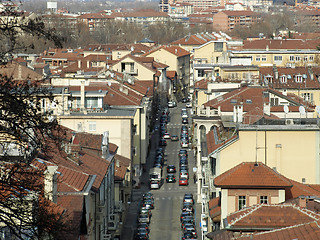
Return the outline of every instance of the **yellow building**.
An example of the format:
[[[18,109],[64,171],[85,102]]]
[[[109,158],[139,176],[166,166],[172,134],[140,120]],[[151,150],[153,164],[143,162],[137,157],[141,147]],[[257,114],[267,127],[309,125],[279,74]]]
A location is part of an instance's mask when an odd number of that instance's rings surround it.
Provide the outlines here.
[[[265,66],[272,66],[274,65],[278,67],[295,66],[295,67],[302,66],[313,66],[319,64],[319,56],[320,52],[317,48],[320,44],[320,40],[308,40],[294,39],[280,40],[263,39],[259,40],[249,41],[244,41],[242,50],[235,51],[231,51],[231,56],[252,57],[252,64],[262,67]]]
[[[194,59],[194,63],[199,64],[212,64],[222,62],[224,63],[226,61],[222,61],[221,58],[226,53],[227,49],[227,42],[222,40],[218,41],[211,41],[204,44],[198,47],[194,47],[193,49],[194,53],[193,52]]]
[[[245,126],[243,125],[239,127],[238,136],[218,147],[209,154],[209,157],[212,158],[214,175],[217,176],[242,162],[252,162],[259,161],[283,175],[298,182],[313,184],[320,184],[320,150],[319,146],[320,140],[320,130],[318,126],[314,125],[269,125]]]

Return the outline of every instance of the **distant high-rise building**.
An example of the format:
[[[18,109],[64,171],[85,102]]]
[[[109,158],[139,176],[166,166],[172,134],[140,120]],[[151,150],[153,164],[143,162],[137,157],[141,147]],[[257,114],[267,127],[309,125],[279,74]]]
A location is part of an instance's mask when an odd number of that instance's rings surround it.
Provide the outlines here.
[[[57,11],[57,2],[53,2],[49,1],[47,3],[47,10],[50,12],[56,13]]]

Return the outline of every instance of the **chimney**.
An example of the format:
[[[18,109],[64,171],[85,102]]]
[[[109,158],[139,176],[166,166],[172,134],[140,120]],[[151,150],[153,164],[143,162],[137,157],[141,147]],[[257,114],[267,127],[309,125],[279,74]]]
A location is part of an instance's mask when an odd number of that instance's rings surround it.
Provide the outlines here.
[[[44,190],[46,198],[55,203],[57,203],[57,172],[58,166],[47,166],[47,168],[45,172],[44,173]]]
[[[87,68],[90,68],[90,62],[91,61],[87,60]]]
[[[307,200],[305,197],[299,197],[299,198],[298,202],[299,201],[298,205],[300,206],[298,207],[305,208],[306,208]]]
[[[238,122],[241,123],[242,123],[243,119],[243,105],[242,104],[237,106],[238,108],[237,115],[238,113]]]
[[[102,153],[102,158],[106,159],[109,154],[109,131],[105,131],[103,134],[102,139],[102,147],[101,145]]]
[[[85,108],[85,81],[81,81],[81,110],[83,111]]]
[[[277,65],[273,65],[273,70],[275,79],[278,80],[279,76],[278,70],[276,66]]]
[[[78,68],[81,69],[81,60],[78,60]]]
[[[263,109],[263,113],[269,116],[270,116],[271,112],[270,105],[269,103],[264,103]]]
[[[119,168],[120,168],[120,162],[117,158],[116,160],[116,167]]]

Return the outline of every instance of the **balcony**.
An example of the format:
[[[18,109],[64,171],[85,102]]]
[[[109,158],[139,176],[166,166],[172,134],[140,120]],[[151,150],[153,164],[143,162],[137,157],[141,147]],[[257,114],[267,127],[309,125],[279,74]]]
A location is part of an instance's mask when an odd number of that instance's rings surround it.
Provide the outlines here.
[[[197,108],[197,116],[200,117],[215,117],[220,115],[219,110],[215,109],[210,109],[210,107],[206,107],[208,108]]]

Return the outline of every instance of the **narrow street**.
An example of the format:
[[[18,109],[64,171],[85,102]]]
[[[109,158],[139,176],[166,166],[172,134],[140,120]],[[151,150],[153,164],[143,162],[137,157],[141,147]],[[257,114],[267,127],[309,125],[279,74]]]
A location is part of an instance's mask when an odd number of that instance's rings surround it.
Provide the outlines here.
[[[150,227],[149,239],[154,240],[182,240],[183,232],[181,228],[180,217],[185,192],[186,193],[192,193],[195,199],[197,199],[196,195],[197,191],[193,176],[195,162],[193,150],[186,148],[188,154],[189,182],[188,186],[179,186],[179,158],[178,153],[181,148],[180,141],[173,141],[170,139],[166,139],[168,145],[165,147],[165,159],[162,177],[163,182],[161,188],[156,190],[150,190],[149,183],[149,171],[153,166],[156,150],[159,146],[160,132],[159,133],[160,120],[158,119],[155,125],[155,130],[152,135],[150,143],[151,145],[146,167],[146,171],[142,175],[140,188],[133,190],[132,200],[129,207],[128,216],[123,229],[121,239],[134,239],[134,232],[138,225],[137,220],[139,215],[139,211],[142,201],[143,194],[150,191],[153,195],[154,199],[154,208],[152,211],[152,216],[149,227]],[[185,108],[186,104],[179,102],[177,107],[169,108],[167,131],[171,136],[176,134],[180,140],[181,125],[189,126],[189,136],[191,132],[190,128],[192,121],[189,108],[188,115],[189,124],[182,124],[181,109]],[[175,165],[177,173],[174,174],[176,179],[175,183],[166,183],[167,171],[167,165]],[[195,208],[194,217],[198,235],[200,231],[199,223],[201,208],[200,204],[195,203]]]

